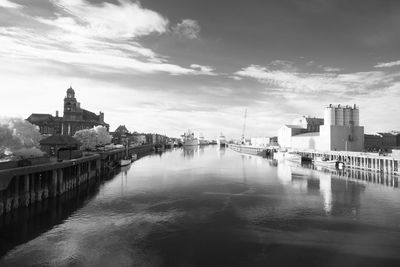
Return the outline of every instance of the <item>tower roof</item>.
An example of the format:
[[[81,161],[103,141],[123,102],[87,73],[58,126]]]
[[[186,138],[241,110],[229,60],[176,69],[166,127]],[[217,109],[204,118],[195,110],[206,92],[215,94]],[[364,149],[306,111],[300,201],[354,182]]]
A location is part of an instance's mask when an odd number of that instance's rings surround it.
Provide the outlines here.
[[[73,88],[72,87],[71,85],[67,90],[67,93],[75,93]]]

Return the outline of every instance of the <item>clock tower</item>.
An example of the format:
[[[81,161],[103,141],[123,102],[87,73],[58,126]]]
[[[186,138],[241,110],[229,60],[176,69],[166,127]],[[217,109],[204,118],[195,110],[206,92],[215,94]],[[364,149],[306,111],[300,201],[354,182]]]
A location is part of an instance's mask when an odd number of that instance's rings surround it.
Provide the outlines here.
[[[69,120],[79,120],[81,119],[80,112],[81,114],[80,104],[75,97],[75,91],[74,91],[72,87],[68,88],[66,97],[64,99],[64,119]]]

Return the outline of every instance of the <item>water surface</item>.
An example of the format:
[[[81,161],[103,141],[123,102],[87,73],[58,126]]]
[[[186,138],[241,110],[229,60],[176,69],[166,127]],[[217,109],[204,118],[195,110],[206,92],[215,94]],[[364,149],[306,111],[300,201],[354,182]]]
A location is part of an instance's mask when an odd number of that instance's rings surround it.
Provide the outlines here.
[[[358,175],[319,170],[242,154],[215,146],[209,146],[204,148],[190,149],[176,149],[142,158],[108,179],[95,182],[61,199],[48,201],[40,206],[21,211],[2,221],[0,235],[3,255],[0,261],[0,266],[400,266],[400,196],[397,178],[375,176],[368,174]]]

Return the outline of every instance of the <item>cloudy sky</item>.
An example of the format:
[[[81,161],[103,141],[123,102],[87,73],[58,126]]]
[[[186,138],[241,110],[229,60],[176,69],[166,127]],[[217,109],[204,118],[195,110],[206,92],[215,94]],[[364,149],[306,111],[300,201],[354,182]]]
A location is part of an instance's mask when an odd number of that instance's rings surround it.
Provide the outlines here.
[[[248,109],[247,136],[263,136],[276,135],[277,128],[301,115],[322,116],[324,105],[333,104],[359,104],[361,121],[368,133],[395,129],[400,130],[400,52],[400,0],[281,0],[277,1],[257,0],[235,1],[229,0],[107,0],[0,0],[0,66],[1,96],[0,115],[28,117],[32,113],[54,113],[62,108],[65,91],[71,84],[82,107],[95,112],[103,111],[112,130],[123,123],[132,131],[157,132],[177,136],[189,128],[210,138],[222,131],[229,137],[241,136],[244,110]]]

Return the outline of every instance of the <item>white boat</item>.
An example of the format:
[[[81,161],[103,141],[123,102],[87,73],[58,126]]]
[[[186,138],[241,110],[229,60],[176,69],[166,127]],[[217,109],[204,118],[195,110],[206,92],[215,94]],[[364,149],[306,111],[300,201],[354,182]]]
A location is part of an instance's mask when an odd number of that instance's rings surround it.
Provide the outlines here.
[[[130,164],[131,164],[131,159],[121,159],[120,162],[120,166],[126,166]]]
[[[295,162],[301,162],[302,160],[302,159],[301,155],[298,154],[294,152],[286,152],[284,156],[285,160],[287,160]]]
[[[273,153],[273,158],[276,160],[284,160],[286,151],[280,150],[277,151]]]
[[[221,133],[217,141],[219,146],[225,147],[226,145],[226,141],[225,136]]]
[[[126,141],[125,148],[125,153],[124,157],[120,160],[120,166],[126,166],[132,163],[131,158],[129,158],[129,150],[128,152],[129,145],[129,141]]]
[[[331,168],[337,168],[341,169],[344,167],[344,163],[337,160],[330,160],[324,157],[318,157],[313,161],[314,165],[326,167]]]
[[[194,132],[193,134],[190,130],[187,132],[183,134],[185,135],[182,135],[183,142],[183,146],[197,146],[199,145],[199,141],[198,139],[194,137]]]
[[[208,145],[209,143],[209,141],[205,140],[203,135],[201,134],[200,133],[199,140],[199,145]]]

